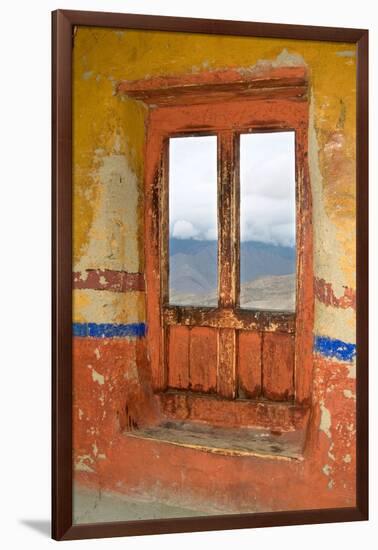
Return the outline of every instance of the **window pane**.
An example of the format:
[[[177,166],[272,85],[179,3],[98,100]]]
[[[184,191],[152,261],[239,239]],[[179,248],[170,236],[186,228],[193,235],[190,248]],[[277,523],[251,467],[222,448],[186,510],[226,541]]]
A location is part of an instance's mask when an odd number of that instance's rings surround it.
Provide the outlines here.
[[[174,138],[169,139],[169,300],[171,304],[213,306],[217,306],[217,136],[199,136]]]
[[[244,134],[240,136],[240,227],[241,242],[240,259],[240,304],[242,308],[295,311],[295,273],[296,269],[295,228],[295,132],[283,132]]]

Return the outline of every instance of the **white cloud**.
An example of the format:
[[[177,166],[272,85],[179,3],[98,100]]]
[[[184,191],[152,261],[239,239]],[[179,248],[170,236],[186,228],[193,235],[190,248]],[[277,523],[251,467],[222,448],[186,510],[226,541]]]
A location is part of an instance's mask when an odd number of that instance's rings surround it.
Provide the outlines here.
[[[216,165],[217,153],[217,144],[215,136],[200,136],[202,137],[174,138],[170,139],[170,187],[169,191],[170,213],[170,234],[177,238],[196,238],[202,240],[215,240],[217,233],[217,169]]]
[[[182,239],[193,238],[198,236],[198,230],[194,227],[192,223],[186,220],[179,220],[174,223],[172,232],[172,236],[176,238]]]
[[[295,145],[293,132],[276,132],[278,133],[249,134],[241,136],[241,240],[256,240],[261,242],[291,246],[295,243]],[[170,235],[177,238],[193,238],[203,240],[215,240],[217,236],[217,181],[216,158],[216,136],[205,137],[176,138],[170,139]]]

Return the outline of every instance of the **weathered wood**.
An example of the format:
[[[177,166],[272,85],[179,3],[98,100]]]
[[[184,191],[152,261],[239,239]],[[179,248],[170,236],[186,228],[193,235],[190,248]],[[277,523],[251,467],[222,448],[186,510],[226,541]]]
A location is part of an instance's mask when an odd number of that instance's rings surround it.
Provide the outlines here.
[[[270,67],[264,70],[246,72],[235,69],[212,71],[190,74],[177,77],[171,76],[120,82],[117,87],[117,93],[139,100],[154,106],[211,103],[233,100],[243,97],[254,98],[290,97],[302,99],[306,97],[307,91],[307,76],[305,67],[296,67],[274,68]]]
[[[241,330],[249,330],[261,332],[276,332],[293,333],[295,329],[295,313],[261,311],[227,308],[209,308],[189,306],[165,306],[163,309],[163,318],[165,323],[169,325],[205,326],[216,328],[231,328]]]
[[[161,324],[161,315],[160,311],[161,299],[161,275],[160,252],[160,190],[162,183],[163,170],[161,153],[163,141],[160,135],[153,131],[150,126],[145,152],[146,157],[145,170],[145,195],[144,228],[146,282],[147,291],[146,296],[149,352],[152,380],[152,385],[155,390],[163,390],[166,386],[166,381],[164,343],[164,330]]]
[[[219,395],[231,399],[235,397],[236,393],[236,335],[234,329],[219,329],[218,334],[218,353],[217,376],[217,391]]]
[[[271,401],[263,401],[243,399],[229,400],[215,395],[201,394],[181,391],[167,391],[156,395],[162,414],[169,420],[183,420],[205,422],[215,426],[234,427],[259,427],[283,432],[301,429],[305,427],[308,419],[309,408],[297,406],[293,403],[283,403]]]
[[[298,85],[286,86],[283,83],[282,86],[278,86],[273,89],[269,87],[263,88],[254,88],[248,89],[243,86],[236,86],[232,89],[222,89],[220,86],[216,91],[212,93],[211,86],[197,89],[184,89],[180,91],[180,95],[176,97],[171,94],[169,89],[152,91],[148,93],[143,92],[139,93],[128,92],[124,95],[133,99],[138,99],[149,105],[153,108],[170,106],[197,105],[206,102],[210,104],[218,104],[225,101],[247,99],[250,101],[257,100],[271,100],[273,90],[275,99],[290,99],[291,101],[302,102],[307,101],[307,86]],[[207,96],[205,100],[203,96]]]
[[[306,70],[299,67],[297,76],[303,81],[289,83],[295,72],[292,68],[282,68],[280,74],[270,67],[266,72],[252,76],[257,79],[245,96],[238,87],[238,79],[245,80],[245,75],[231,77],[232,101],[209,100],[209,93],[214,75],[198,74],[183,85],[191,94],[182,91],[183,104],[174,106],[174,100],[165,107],[155,101],[159,108],[151,108],[149,114],[145,177],[146,185],[145,232],[148,341],[154,390],[162,390],[166,387],[164,327],[183,325],[191,328],[240,330],[240,335],[249,331],[262,334],[264,338],[295,334],[295,399],[301,403],[309,403],[311,392],[312,357],[313,296],[311,197],[307,163],[308,102],[306,96]],[[239,238],[237,221],[238,189],[238,168],[237,135],[242,132],[284,130],[296,131],[297,226],[297,313],[242,310],[238,305],[238,248]],[[214,308],[168,306],[168,246],[167,229],[169,219],[163,215],[167,209],[168,185],[168,168],[164,158],[164,144],[171,135],[193,135],[202,132],[220,134],[221,156],[226,159],[220,172],[226,176],[225,190],[229,198],[229,205],[222,209],[223,222],[226,216],[234,239],[230,246],[223,228],[222,249],[231,260],[229,266],[224,266],[220,274],[222,291],[220,307]],[[165,84],[141,83],[154,104],[153,87],[162,96],[180,96],[180,90],[174,87],[180,83],[171,82]],[[211,89],[214,94],[230,93],[223,88],[224,81],[217,90]],[[291,90],[303,86],[303,93],[291,95]],[[280,375],[277,373],[278,394],[282,394]],[[269,77],[274,80],[274,84],[268,84]],[[289,94],[284,99],[282,92]],[[136,94],[139,84],[135,83]]]
[[[307,157],[308,140],[307,135],[307,118],[304,118],[303,122],[297,130],[296,135],[296,155],[297,159],[296,166],[297,191],[296,206],[297,210],[296,243],[297,248],[296,293],[297,306],[296,311],[296,327],[294,377],[295,385],[295,398],[298,403],[311,403],[311,398],[313,367],[313,353],[312,349],[313,337],[314,311],[313,251],[312,204],[312,195],[309,177]]]
[[[261,333],[246,331],[238,331],[238,366],[237,370],[238,388],[238,396],[241,398],[256,398],[261,395],[262,385],[262,338]]]
[[[253,100],[241,99],[220,104],[205,104],[162,107],[157,109],[151,109],[150,114],[151,123],[158,134],[166,138],[175,135],[192,135],[198,132],[212,132],[230,131],[241,132],[257,130],[290,130],[297,129],[307,117],[308,105],[306,101],[300,102],[289,99],[272,99],[268,101],[259,99]]]
[[[218,137],[218,295],[220,307],[233,307],[235,303],[235,260],[233,243],[235,242],[235,207],[233,177],[233,136],[232,132],[222,132]]]
[[[233,132],[221,132],[218,136],[218,302],[220,308],[234,308],[237,300],[237,290],[238,258],[237,251],[239,247],[238,238],[238,229],[239,225],[236,184],[234,173],[235,163],[234,145],[235,141]],[[236,339],[235,328],[220,328],[218,332],[217,390],[219,395],[229,398],[234,398],[236,394]]]
[[[232,231],[233,235],[232,248],[232,282],[233,304],[234,308],[238,308],[240,303],[240,249],[241,245],[240,240],[240,135],[234,132],[233,136],[232,159],[232,187],[233,191],[232,196]]]
[[[169,303],[169,187],[168,183],[169,173],[169,143],[167,139],[163,141],[161,155],[161,171],[159,185],[159,215],[160,219],[159,236],[160,264],[160,298],[162,303]]]
[[[278,401],[291,400],[294,396],[294,345],[295,343],[293,335],[277,334],[270,334],[268,333],[263,335],[263,395],[268,399]]]
[[[189,370],[190,374],[189,389],[198,392],[215,392],[217,385],[217,333],[214,329],[202,327],[195,327],[190,330],[190,365]]]
[[[230,456],[253,456],[268,459],[303,460],[303,451],[305,439],[305,434],[303,430],[276,434],[269,429],[265,430],[249,428],[220,428],[209,425],[190,422],[176,422],[168,421],[156,426],[142,428],[126,433],[127,437],[133,437],[158,441],[199,451]]]
[[[168,372],[168,387],[179,389],[187,389],[189,386],[189,354],[190,332],[190,328],[185,326],[173,326],[168,328],[169,332]]]

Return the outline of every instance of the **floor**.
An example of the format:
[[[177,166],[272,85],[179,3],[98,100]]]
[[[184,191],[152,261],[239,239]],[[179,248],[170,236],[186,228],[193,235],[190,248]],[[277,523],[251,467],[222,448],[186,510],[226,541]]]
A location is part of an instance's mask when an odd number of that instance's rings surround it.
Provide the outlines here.
[[[202,516],[207,514],[192,509],[179,507],[156,501],[141,501],[129,496],[117,495],[113,493],[105,493],[94,490],[83,488],[76,488],[74,491],[74,524],[136,520],[170,518]]]
[[[212,453],[233,456],[256,456],[275,460],[279,459],[293,461],[303,460],[302,452],[303,444],[303,431],[297,431],[283,433],[260,429],[244,428],[239,429],[214,427],[204,423],[182,422],[175,422],[169,421],[155,426],[124,433],[125,437],[148,439],[166,444],[195,449],[199,452]],[[111,493],[77,486],[74,490],[74,523],[78,524],[89,523],[123,521],[169,518],[189,517],[209,515],[199,510],[158,501],[139,495],[127,495]],[[213,510],[212,514],[226,513],[225,511]]]

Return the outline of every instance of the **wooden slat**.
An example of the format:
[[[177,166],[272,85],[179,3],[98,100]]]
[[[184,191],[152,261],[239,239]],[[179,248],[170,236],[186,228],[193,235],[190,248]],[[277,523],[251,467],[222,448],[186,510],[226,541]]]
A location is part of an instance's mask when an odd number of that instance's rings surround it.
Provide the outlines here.
[[[255,398],[261,396],[262,382],[262,358],[261,353],[262,337],[260,333],[239,331],[238,336],[238,396],[241,398]]]
[[[276,334],[268,334],[263,335],[263,395],[267,398],[272,400],[281,401],[292,399],[294,395],[294,338],[292,335]]]
[[[168,385],[170,388],[183,389],[187,389],[189,385],[189,346],[190,328],[183,326],[174,326],[169,327],[168,348],[169,346],[168,358]]]
[[[213,329],[202,327],[198,327],[190,329],[190,373],[189,390],[200,392],[209,392],[216,391],[217,379],[216,381],[217,363],[217,332]]]
[[[228,398],[234,398],[236,393],[236,335],[234,329],[220,329],[218,333],[218,354],[217,377],[217,391],[219,395]]]
[[[251,330],[261,332],[274,332],[293,333],[295,325],[295,314],[291,313],[262,311],[256,311],[240,309],[229,309],[183,306],[164,306],[163,313],[164,322],[168,325],[177,325],[198,326],[220,328],[232,328],[240,330]]]
[[[234,427],[241,427],[254,426],[273,430],[288,431],[304,428],[308,417],[309,408],[296,406],[291,402],[285,403],[251,400],[235,400],[223,399],[216,395],[203,395],[181,391],[169,391],[155,395],[163,414],[167,420],[188,421],[194,421],[205,422],[215,426]]]

